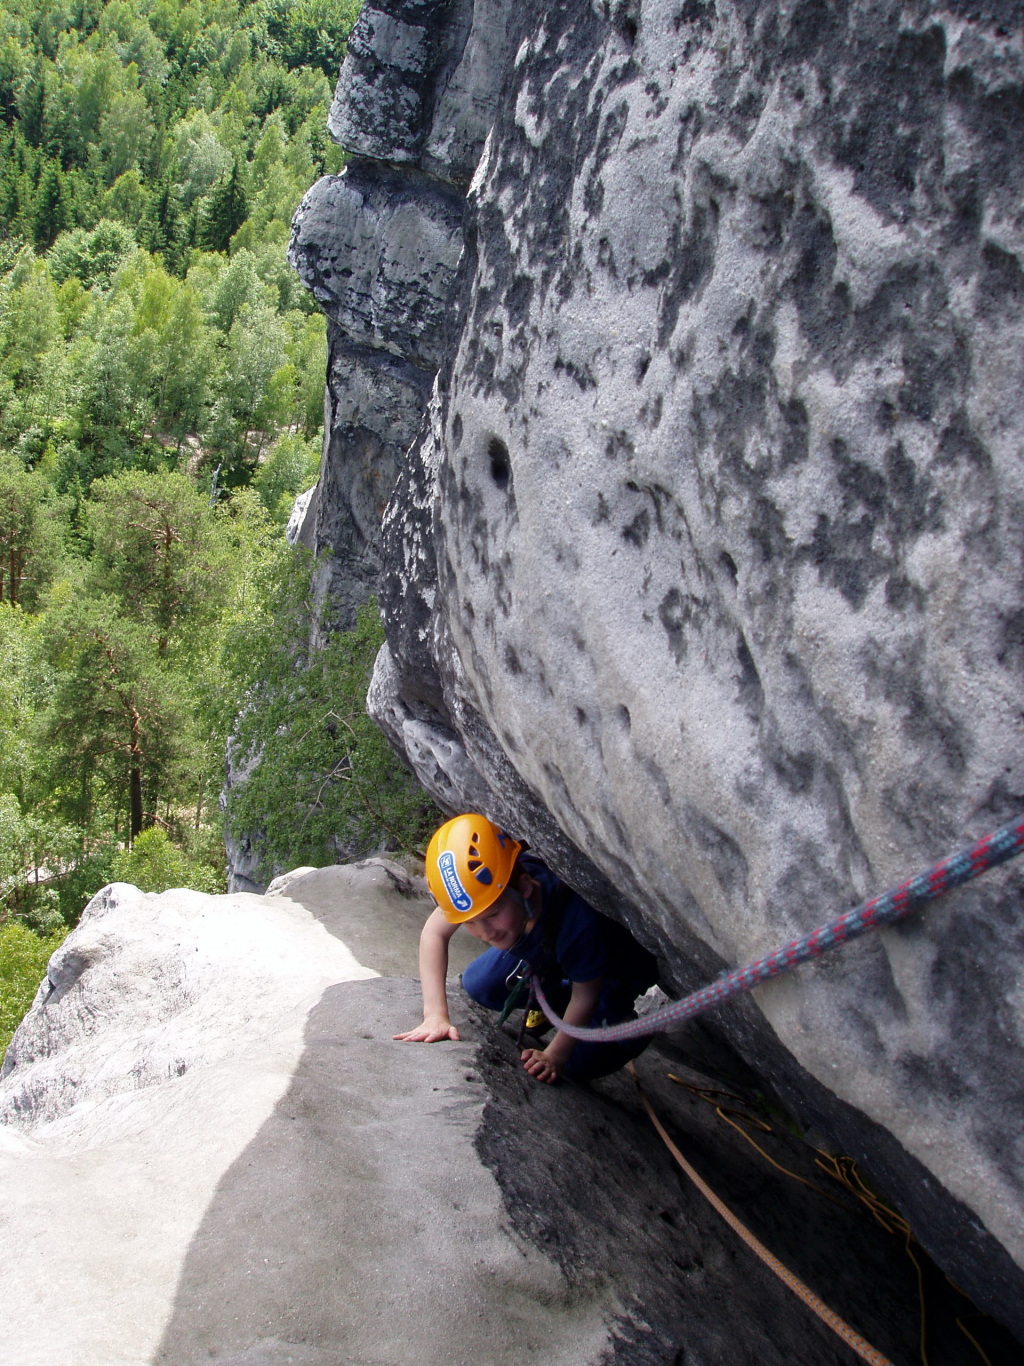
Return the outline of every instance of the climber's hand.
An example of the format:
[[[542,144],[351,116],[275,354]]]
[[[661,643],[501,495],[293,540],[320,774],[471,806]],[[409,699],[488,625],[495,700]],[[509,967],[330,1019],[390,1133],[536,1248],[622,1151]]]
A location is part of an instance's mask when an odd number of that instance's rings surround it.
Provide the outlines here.
[[[558,1080],[564,1063],[560,1060],[552,1057],[546,1049],[527,1049],[522,1052],[521,1057],[525,1070],[537,1080],[550,1084]]]
[[[446,1017],[426,1017],[420,1025],[413,1029],[393,1036],[394,1040],[406,1042],[423,1042],[430,1043],[449,1040],[460,1041],[460,1036],[458,1030]]]

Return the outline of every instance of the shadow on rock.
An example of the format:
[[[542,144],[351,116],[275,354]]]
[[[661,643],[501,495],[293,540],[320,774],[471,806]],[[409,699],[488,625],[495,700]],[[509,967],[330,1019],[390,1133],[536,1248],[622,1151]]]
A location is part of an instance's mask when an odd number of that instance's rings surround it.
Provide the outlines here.
[[[749,1362],[850,1366],[854,1355],[748,1252],[680,1175],[641,1111],[633,1086],[624,1073],[588,1087],[537,1085],[522,1073],[514,1040],[460,996],[454,1003],[465,1043],[421,1048],[392,1042],[394,1027],[420,1006],[417,982],[380,978],[331,987],[310,1015],[300,1067],[272,1116],[221,1181],[185,1260],[171,1319],[153,1362],[184,1366],[220,1361],[235,1366],[444,1366],[465,1361],[477,1366],[723,1366]],[[694,1164],[761,1239],[837,1311],[897,1364],[919,1361],[917,1280],[902,1247],[858,1212],[847,1213],[774,1169],[703,1100],[668,1080],[670,1069],[702,1086],[738,1090],[744,1106],[761,1104],[742,1079],[711,1077],[669,1044],[642,1056],[639,1068],[654,1104]],[[942,1304],[928,1282],[930,1366],[965,1366],[980,1359],[954,1324],[972,1311],[948,1289]],[[757,1137],[775,1161],[822,1185],[811,1147],[775,1126]],[[992,1325],[984,1342],[992,1363],[1012,1360]]]

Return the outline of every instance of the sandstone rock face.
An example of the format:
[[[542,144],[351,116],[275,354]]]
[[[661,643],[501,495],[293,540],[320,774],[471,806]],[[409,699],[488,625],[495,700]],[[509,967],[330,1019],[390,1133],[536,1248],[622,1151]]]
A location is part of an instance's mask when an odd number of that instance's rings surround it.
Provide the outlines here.
[[[403,467],[385,520],[383,600],[388,636],[371,691],[372,711],[443,807],[480,806],[522,835],[602,908],[627,920],[659,954],[676,990],[764,952],[1013,816],[1024,803],[1024,159],[1024,60],[1018,7],[874,3],[596,3],[522,7],[506,43],[497,111],[470,190],[449,337],[425,424]],[[1024,1156],[1017,1119],[1024,1103],[1022,873],[1013,866],[723,1012],[718,1024],[800,1113],[872,1168],[953,1278],[1024,1337]]]
[[[507,8],[495,0],[389,0],[363,9],[351,37],[329,122],[331,134],[351,155],[342,175],[324,177],[306,195],[295,217],[288,257],[329,317],[325,439],[312,543],[318,562],[315,587],[318,616],[315,634],[354,625],[357,607],[375,591],[380,564],[381,516],[423,415],[443,350],[447,303],[461,251],[464,195],[495,111],[506,42]]]

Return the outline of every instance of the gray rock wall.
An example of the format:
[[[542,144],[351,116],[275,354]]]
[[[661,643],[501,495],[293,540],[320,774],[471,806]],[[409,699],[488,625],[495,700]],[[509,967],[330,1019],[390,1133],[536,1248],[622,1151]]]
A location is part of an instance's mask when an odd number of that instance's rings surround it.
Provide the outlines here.
[[[450,332],[427,421],[405,463],[385,519],[383,596],[388,636],[369,697],[374,714],[443,807],[479,806],[511,826],[602,907],[628,921],[661,955],[668,983],[680,990],[771,948],[1009,818],[1024,804],[1024,416],[1024,64],[1018,7],[871,3],[582,3],[518,8],[495,119],[470,190]],[[953,1278],[1024,1337],[1024,1032],[1022,874],[1011,867],[721,1013],[717,1023],[803,1117],[872,1169]]]
[[[325,401],[325,440],[319,488],[304,535],[316,555],[317,632],[351,628],[358,606],[374,592],[380,567],[380,518],[418,427],[443,353],[446,307],[462,248],[463,198],[494,113],[504,50],[506,15],[502,4],[455,0],[392,0],[364,8],[351,37],[328,124],[333,138],[351,154],[342,175],[323,177],[306,195],[294,219],[289,259],[328,316],[328,368]]]

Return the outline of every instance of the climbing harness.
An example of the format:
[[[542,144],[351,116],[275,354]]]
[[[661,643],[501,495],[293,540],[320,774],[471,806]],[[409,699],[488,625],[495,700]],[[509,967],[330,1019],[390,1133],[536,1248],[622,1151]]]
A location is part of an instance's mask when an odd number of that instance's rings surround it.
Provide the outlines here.
[[[531,977],[538,1004],[554,1027],[574,1038],[594,1042],[619,1042],[663,1032],[724,1001],[882,925],[895,923],[920,907],[1024,851],[1024,815],[887,892],[869,900],[827,924],[760,959],[728,973],[687,997],[642,1017],[617,1024],[591,1028],[568,1025],[551,1009],[536,974]]]
[[[755,1236],[731,1211],[688,1162],[674,1143],[655,1113],[638,1078],[634,1065],[631,1061],[628,1066],[647,1114],[662,1140],[678,1164],[716,1211],[768,1268],[781,1280],[829,1327],[864,1361],[873,1366],[893,1366],[889,1359],[873,1347],[839,1316],[826,1306],[822,1300],[762,1244]]]

